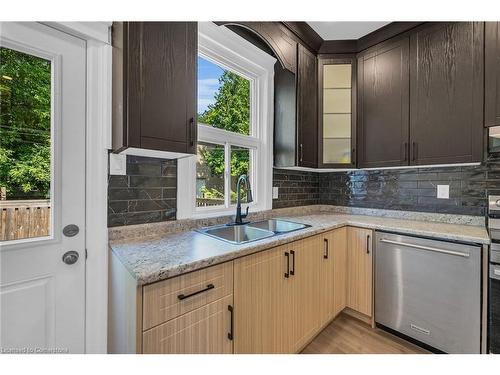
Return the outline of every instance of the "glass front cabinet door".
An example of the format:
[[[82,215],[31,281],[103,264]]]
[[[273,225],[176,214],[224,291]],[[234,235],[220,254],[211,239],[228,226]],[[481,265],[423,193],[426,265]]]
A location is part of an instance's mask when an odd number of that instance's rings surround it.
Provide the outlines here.
[[[356,163],[355,157],[356,153],[355,146],[355,123],[356,119],[355,100],[355,59],[353,55],[339,58],[319,58],[319,65],[319,120],[320,124],[319,157],[322,167],[339,168],[352,168]]]

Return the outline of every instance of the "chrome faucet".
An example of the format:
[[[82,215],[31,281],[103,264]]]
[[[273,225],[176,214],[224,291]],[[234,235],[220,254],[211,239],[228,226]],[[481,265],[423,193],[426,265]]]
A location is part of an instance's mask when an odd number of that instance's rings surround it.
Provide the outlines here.
[[[248,223],[241,220],[248,216],[249,206],[246,207],[246,213],[244,214],[241,213],[241,183],[243,182],[247,188],[247,203],[253,202],[251,189],[249,180],[247,175],[244,174],[239,177],[236,188],[237,194],[237,198],[236,213],[234,222],[227,224],[230,225],[242,225]]]

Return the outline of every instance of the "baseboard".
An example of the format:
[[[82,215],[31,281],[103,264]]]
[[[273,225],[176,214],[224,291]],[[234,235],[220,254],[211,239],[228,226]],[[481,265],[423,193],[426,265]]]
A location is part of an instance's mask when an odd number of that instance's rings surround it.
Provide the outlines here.
[[[350,308],[346,307],[342,312],[365,323],[368,324],[374,328],[375,328],[374,322],[372,317],[366,315]]]

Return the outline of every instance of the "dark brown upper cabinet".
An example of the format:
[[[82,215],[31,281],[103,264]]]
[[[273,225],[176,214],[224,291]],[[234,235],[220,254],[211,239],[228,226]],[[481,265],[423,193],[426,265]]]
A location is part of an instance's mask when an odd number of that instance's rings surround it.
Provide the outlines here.
[[[458,22],[456,23],[434,23],[425,25],[414,30],[410,38],[410,164],[416,165],[475,162],[482,161],[483,133],[483,78],[484,24],[479,22]]]
[[[297,115],[297,151],[296,155],[297,161],[297,165],[303,167],[317,167],[317,159],[318,153],[317,149],[318,133],[317,82],[317,61],[316,56],[304,47],[299,44],[297,48],[297,107],[296,111]]]
[[[322,168],[353,168],[356,164],[356,59],[354,55],[336,55],[332,57],[320,57],[318,63],[318,106],[319,118],[318,157]]]
[[[275,92],[274,99],[275,103],[274,118],[274,167],[317,167],[317,140],[318,136],[317,129],[317,61],[316,56],[303,46],[297,43],[296,52],[297,70],[295,74],[278,63],[275,66],[275,73],[274,86]]]
[[[409,36],[403,36],[380,44],[358,55],[358,72],[357,76],[358,90],[358,162],[360,167],[387,167],[408,165],[409,119]]]
[[[500,22],[486,22],[485,25],[485,101],[484,105],[485,111],[484,117],[485,126],[500,126]]]
[[[113,150],[118,152],[128,149],[142,149],[184,154],[195,154],[197,135],[196,114],[197,92],[197,22],[115,22],[113,26]]]

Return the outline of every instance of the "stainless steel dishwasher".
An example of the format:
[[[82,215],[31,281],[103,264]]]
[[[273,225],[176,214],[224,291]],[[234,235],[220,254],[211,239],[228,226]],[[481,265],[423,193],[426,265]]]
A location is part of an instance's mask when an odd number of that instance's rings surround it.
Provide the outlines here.
[[[446,353],[479,353],[481,336],[481,247],[382,232],[376,232],[375,266],[375,319],[376,323],[414,339]]]

